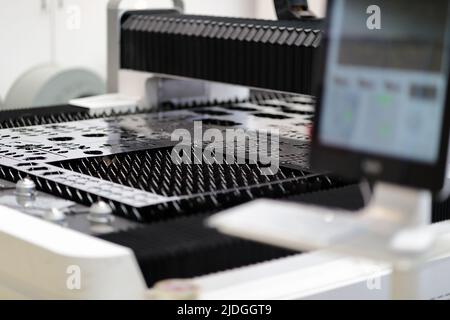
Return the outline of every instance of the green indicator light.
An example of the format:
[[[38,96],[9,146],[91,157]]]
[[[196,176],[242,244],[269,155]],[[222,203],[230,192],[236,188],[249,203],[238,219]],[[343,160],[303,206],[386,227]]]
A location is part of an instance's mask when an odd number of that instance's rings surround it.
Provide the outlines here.
[[[385,107],[391,104],[392,102],[392,96],[388,95],[379,95],[378,98],[378,103],[383,106]]]
[[[391,135],[392,131],[392,128],[388,125],[384,125],[379,128],[379,135],[383,137],[387,137]]]
[[[353,112],[351,111],[348,111],[344,112],[344,119],[347,121],[352,121],[353,119]]]

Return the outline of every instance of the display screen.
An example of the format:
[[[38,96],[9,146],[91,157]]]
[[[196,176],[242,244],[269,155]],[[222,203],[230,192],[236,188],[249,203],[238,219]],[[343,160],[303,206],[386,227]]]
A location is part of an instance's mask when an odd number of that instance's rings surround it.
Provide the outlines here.
[[[380,1],[362,0],[335,0],[331,11],[325,88],[322,100],[322,116],[319,131],[319,139],[324,145],[366,153],[432,164],[438,160],[444,111],[446,104],[449,64],[449,0],[435,0],[431,1],[413,0]]]

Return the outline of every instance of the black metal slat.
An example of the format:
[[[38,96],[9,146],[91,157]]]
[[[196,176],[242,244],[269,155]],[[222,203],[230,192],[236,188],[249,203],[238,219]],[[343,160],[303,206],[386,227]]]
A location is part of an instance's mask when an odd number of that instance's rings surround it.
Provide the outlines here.
[[[298,33],[299,26],[293,27],[292,22],[272,22],[261,20],[223,18],[217,17],[203,17],[183,15],[159,15],[134,13],[127,16],[122,24],[122,43],[127,45],[122,47],[121,68],[194,78],[288,92],[307,94],[312,94],[312,66],[315,53],[320,44],[320,31],[316,29],[302,29],[308,42],[292,42],[292,37]],[[138,23],[149,18],[153,23]],[[301,58],[296,55],[300,49]],[[300,58],[301,64],[295,64]]]
[[[169,208],[178,207],[177,211],[169,213],[165,210],[159,211],[156,206],[139,209],[139,216],[146,222],[166,219],[174,214],[189,215],[201,213],[207,210],[220,210],[261,197],[276,198],[302,193],[328,189],[340,186],[344,183],[336,179],[331,180],[324,176],[308,176],[308,172],[285,168],[281,168],[277,174],[270,176],[262,174],[260,165],[254,164],[238,164],[236,158],[233,163],[223,165],[215,164],[175,164],[172,159],[171,148],[159,149],[133,152],[104,157],[90,158],[71,160],[55,163],[53,165],[97,178],[168,197],[182,197],[177,201],[170,201]]]

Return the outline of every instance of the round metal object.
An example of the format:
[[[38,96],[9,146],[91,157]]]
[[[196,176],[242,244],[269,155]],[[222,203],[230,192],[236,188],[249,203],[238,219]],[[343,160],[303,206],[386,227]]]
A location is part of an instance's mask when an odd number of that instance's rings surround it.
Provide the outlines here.
[[[33,180],[32,181],[29,177],[19,181],[16,185],[16,190],[15,192],[17,196],[30,197],[32,197],[36,195],[36,185]]]
[[[16,185],[15,196],[16,194],[16,200],[18,204],[24,207],[31,207],[34,202],[35,202],[37,193],[36,190],[36,185],[33,180],[32,181],[29,177],[19,181]]]
[[[66,218],[66,217],[65,213],[61,211],[62,210],[56,208],[52,208],[52,209],[46,212],[43,217],[46,221],[62,225],[65,224]]]
[[[95,203],[90,207],[89,212],[87,218],[91,223],[98,224],[111,224],[114,220],[113,211],[111,207],[105,202],[104,201],[100,201]]]

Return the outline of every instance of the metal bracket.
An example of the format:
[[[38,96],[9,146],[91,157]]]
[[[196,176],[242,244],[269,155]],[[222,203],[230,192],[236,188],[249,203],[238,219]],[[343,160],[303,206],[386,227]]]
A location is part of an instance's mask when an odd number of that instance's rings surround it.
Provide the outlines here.
[[[278,20],[296,20],[308,18],[314,18],[314,16],[309,10],[308,0],[274,0],[274,4]]]
[[[108,35],[107,40],[107,93],[117,93],[119,89],[120,52],[120,21],[125,10],[120,7],[122,0],[111,0],[108,2],[107,17],[107,31]],[[183,0],[173,0],[174,8],[181,12],[180,13],[184,12],[185,5]]]

